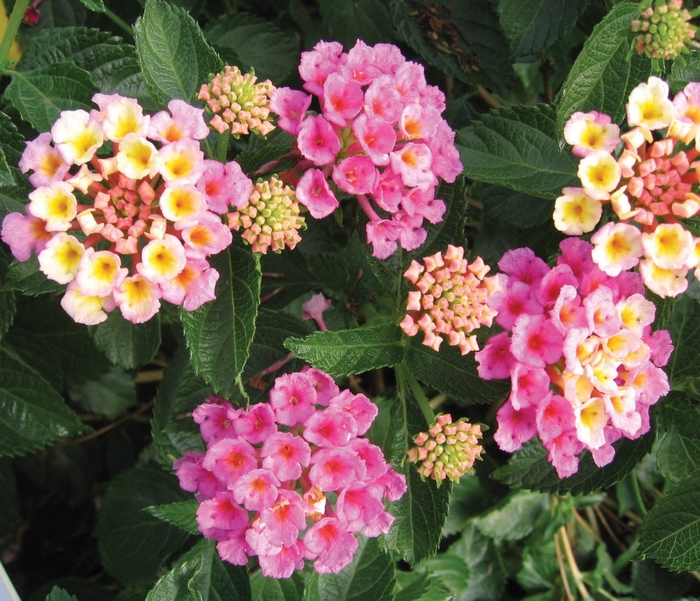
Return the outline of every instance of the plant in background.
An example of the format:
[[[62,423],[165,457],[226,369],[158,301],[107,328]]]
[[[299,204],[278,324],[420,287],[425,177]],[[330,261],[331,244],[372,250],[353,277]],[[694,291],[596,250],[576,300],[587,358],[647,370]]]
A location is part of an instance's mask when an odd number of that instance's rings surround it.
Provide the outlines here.
[[[207,599],[340,601],[368,596],[377,601],[650,599],[700,599],[700,584],[687,573],[700,570],[696,525],[700,520],[698,376],[700,369],[698,266],[700,64],[693,19],[697,9],[674,0],[612,3],[499,0],[431,4],[406,0],[297,0],[286,10],[270,11],[270,3],[175,2],[115,3],[14,1],[0,45],[0,491],[0,547],[3,562],[22,599],[57,601],[72,599]],[[7,56],[19,38],[25,51],[16,65]]]

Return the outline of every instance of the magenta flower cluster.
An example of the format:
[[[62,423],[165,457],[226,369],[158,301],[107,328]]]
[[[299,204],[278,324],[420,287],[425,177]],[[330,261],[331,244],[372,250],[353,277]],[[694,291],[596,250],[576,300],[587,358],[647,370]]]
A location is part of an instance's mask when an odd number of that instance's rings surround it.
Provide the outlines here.
[[[479,374],[484,380],[510,378],[512,385],[510,397],[497,413],[498,429],[494,437],[499,446],[507,452],[515,451],[537,434],[548,451],[548,457],[561,478],[569,476],[578,471],[579,455],[584,449],[590,450],[596,464],[601,467],[612,461],[615,452],[612,443],[623,437],[635,439],[649,431],[649,407],[669,391],[668,378],[663,370],[673,349],[669,333],[665,330],[650,331],[655,315],[655,305],[644,298],[644,287],[638,273],[622,272],[613,278],[594,265],[591,244],[577,238],[570,238],[560,243],[561,253],[554,268],[550,268],[527,247],[508,251],[499,262],[502,289],[491,297],[490,307],[499,312],[495,320],[505,331],[490,338],[482,351],[475,353]]]
[[[395,472],[386,461],[380,448],[363,438],[378,413],[376,406],[364,395],[340,390],[328,375],[316,369],[279,376],[270,392],[269,403],[252,404],[247,410],[234,408],[226,399],[210,397],[192,413],[207,445],[207,452],[189,452],[174,464],[182,488],[195,493],[198,501],[197,522],[204,537],[217,541],[217,550],[222,559],[236,565],[246,565],[249,556],[257,556],[263,576],[287,579],[309,559],[318,573],[337,573],[350,563],[358,546],[357,533],[372,538],[389,531],[395,518],[384,509],[383,500],[397,501],[407,489],[405,477]]]
[[[286,88],[278,88],[271,93],[270,109],[279,116],[278,127],[297,137],[296,143],[303,158],[295,170],[296,174],[303,172],[297,184],[296,196],[315,218],[324,218],[339,206],[337,195],[343,193],[354,195],[369,221],[366,227],[367,240],[372,244],[374,256],[384,259],[394,253],[399,245],[406,250],[416,249],[426,240],[427,233],[423,226],[424,218],[434,224],[443,220],[445,202],[434,197],[439,177],[451,184],[462,171],[459,154],[454,144],[455,134],[441,115],[445,108],[445,97],[438,88],[426,84],[423,66],[404,59],[397,47],[389,44],[378,44],[371,47],[359,41],[347,54],[337,42],[319,42],[313,50],[302,54],[299,70],[306,93]],[[315,95],[322,109],[320,114],[307,113]]]

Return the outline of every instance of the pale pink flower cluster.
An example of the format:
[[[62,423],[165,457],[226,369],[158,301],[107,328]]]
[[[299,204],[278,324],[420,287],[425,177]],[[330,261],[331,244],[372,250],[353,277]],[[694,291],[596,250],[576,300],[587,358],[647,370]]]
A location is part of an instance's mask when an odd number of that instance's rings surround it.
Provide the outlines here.
[[[236,211],[228,213],[228,223],[230,228],[236,231],[243,227],[242,238],[251,245],[253,251],[265,254],[270,248],[276,253],[285,248],[293,249],[300,240],[299,229],[306,227],[304,217],[300,215],[300,208],[293,189],[285,184],[273,175],[269,181],[260,180],[254,186],[247,203],[237,207]]]
[[[668,378],[663,370],[673,349],[669,333],[665,330],[651,331],[656,306],[643,296],[644,288],[637,272],[623,272],[616,276],[608,276],[595,265],[590,244],[578,238],[568,238],[561,243],[561,253],[554,268],[550,268],[529,249],[523,248],[507,252],[498,264],[504,275],[503,289],[491,298],[491,307],[499,312],[495,320],[505,331],[490,338],[482,351],[476,353],[479,375],[485,380],[511,378],[511,395],[497,413],[498,429],[493,438],[504,451],[512,452],[537,434],[548,451],[548,458],[562,479],[578,471],[579,453],[589,449],[596,464],[601,467],[612,461],[614,454],[612,443],[623,437],[635,439],[649,431],[649,407],[669,391]]]
[[[250,556],[257,556],[263,576],[288,579],[295,570],[304,568],[304,559],[314,560],[314,569],[321,574],[338,572],[351,562],[358,545],[357,533],[372,538],[388,532],[395,518],[385,510],[383,500],[397,501],[407,489],[405,477],[394,471],[384,458],[381,449],[363,438],[378,413],[376,406],[363,395],[340,390],[329,376],[312,368],[278,377],[270,393],[269,403],[259,403],[244,409],[235,409],[225,399],[210,397],[192,413],[207,445],[207,452],[189,452],[174,464],[182,488],[195,493],[198,501],[197,522],[204,537],[217,541],[217,551],[222,559],[236,565],[245,565]]]
[[[399,325],[408,336],[414,336],[421,330],[424,334],[423,344],[437,351],[445,338],[450,345],[459,347],[462,356],[479,349],[476,336],[470,333],[483,325],[490,327],[496,313],[488,306],[489,296],[499,289],[498,276],[485,277],[490,269],[479,256],[470,263],[464,258],[464,248],[449,245],[444,255],[440,252],[424,258],[422,264],[414,260],[404,275],[417,289],[408,292],[407,313]]]
[[[369,221],[366,227],[367,241],[372,244],[374,256],[384,259],[394,253],[399,245],[406,250],[416,249],[425,241],[427,233],[423,226],[424,218],[433,223],[441,222],[446,207],[444,201],[434,198],[439,178],[453,183],[463,168],[454,141],[455,134],[441,115],[445,107],[445,96],[435,87],[426,84],[423,66],[404,59],[397,46],[380,44],[370,47],[359,40],[347,54],[337,42],[319,42],[313,50],[302,54],[299,70],[307,93],[286,88],[278,88],[272,93],[270,107],[278,116],[278,126],[297,138],[296,143],[303,158],[293,171],[294,178],[303,171],[296,188],[298,200],[306,206],[314,218],[323,218],[339,207],[338,194],[354,195]],[[321,114],[306,114],[315,95],[320,105]]]
[[[639,54],[645,54],[651,58],[670,60],[674,59],[680,54],[686,54],[690,52],[689,46],[693,43],[697,29],[690,21],[693,17],[697,17],[700,12],[697,8],[690,12],[684,7],[682,0],[655,1],[652,7],[652,0],[648,0],[641,5],[648,4],[641,13],[639,18],[632,20],[631,27],[633,32],[639,33],[636,39],[635,48]]]
[[[200,100],[206,101],[208,110],[215,114],[209,125],[221,134],[229,130],[234,137],[253,132],[263,136],[271,132],[275,127],[269,119],[270,114],[269,101],[271,92],[275,89],[270,81],[258,82],[254,72],[243,74],[237,66],[232,67],[227,65],[222,72],[212,77],[211,81],[202,85],[198,96]]]
[[[19,165],[36,189],[30,193],[26,214],[12,213],[4,218],[1,235],[18,261],[26,261],[36,251],[41,271],[50,279],[68,286],[60,304],[76,322],[92,325],[105,321],[108,312],[118,307],[125,318],[135,323],[145,322],[159,310],[161,299],[192,311],[213,298],[218,275],[206,258],[225,249],[232,241],[231,231],[221,220],[229,206],[246,203],[252,184],[235,161],[225,164],[205,159],[198,142],[210,132],[203,118],[203,112],[178,99],[169,102],[169,110],[146,116],[136,100],[118,95],[96,94],[92,99],[100,109],[64,111],[50,131],[27,143]]]
[[[676,296],[687,290],[687,272],[694,268],[696,277],[700,277],[700,239],[683,226],[683,220],[694,217],[700,209],[700,198],[695,191],[700,180],[698,173],[700,149],[700,83],[690,83],[670,101],[668,85],[659,78],[651,77],[632,91],[627,108],[627,119],[630,129],[622,135],[607,115],[596,113],[575,113],[566,125],[565,136],[576,155],[583,157],[579,164],[578,174],[582,188],[566,188],[555,203],[554,220],[556,228],[570,236],[594,231],[601,218],[604,205],[610,205],[615,217],[592,235],[594,261],[609,276],[637,267],[646,287],[661,297]],[[614,152],[621,139],[624,143],[622,150]]]
[[[440,414],[427,432],[421,432],[414,440],[415,447],[408,450],[407,455],[408,460],[414,463],[420,463],[417,471],[424,478],[433,478],[439,487],[444,479],[449,479],[454,482],[458,482],[466,473],[473,473],[473,466],[476,460],[480,459],[483,449],[479,442],[482,436],[481,427],[477,424],[470,424],[466,418],[462,418],[453,423],[451,414]]]

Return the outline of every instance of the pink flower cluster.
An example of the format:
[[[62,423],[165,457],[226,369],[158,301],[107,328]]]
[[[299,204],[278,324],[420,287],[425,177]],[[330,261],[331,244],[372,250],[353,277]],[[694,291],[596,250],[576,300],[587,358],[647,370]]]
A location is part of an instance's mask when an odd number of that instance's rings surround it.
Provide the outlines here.
[[[100,109],[64,111],[50,130],[27,144],[19,165],[36,189],[30,193],[26,214],[12,213],[4,218],[1,235],[18,261],[26,261],[36,251],[41,271],[50,279],[67,286],[61,305],[76,322],[92,325],[106,320],[106,313],[118,307],[125,318],[135,323],[145,322],[158,311],[161,299],[191,310],[214,298],[214,288],[219,275],[208,263],[207,257],[223,250],[233,242],[230,230],[221,220],[230,205],[246,204],[252,184],[235,161],[225,164],[205,159],[199,144],[209,133],[202,111],[176,99],[168,103],[169,110],[146,116],[136,100],[118,95],[96,94],[92,99]]]
[[[408,292],[407,313],[399,325],[407,335],[413,336],[422,330],[424,334],[423,344],[438,352],[444,338],[448,340],[450,345],[459,347],[462,356],[479,349],[476,337],[472,332],[483,325],[490,327],[495,313],[488,305],[489,296],[499,289],[498,276],[485,277],[490,269],[479,256],[470,265],[464,257],[464,248],[448,245],[446,253],[440,252],[424,258],[424,265],[414,260],[404,275],[417,289]]]
[[[347,54],[337,42],[319,42],[312,51],[303,53],[299,69],[307,93],[286,88],[278,88],[272,93],[270,107],[279,116],[278,127],[297,137],[296,143],[303,158],[294,170],[295,176],[303,171],[297,185],[297,196],[314,218],[324,218],[339,206],[337,193],[353,194],[369,220],[366,228],[367,240],[372,244],[374,256],[384,259],[394,253],[399,244],[406,250],[416,249],[426,240],[427,232],[422,226],[424,218],[433,223],[441,222],[446,207],[444,201],[434,198],[439,178],[453,183],[462,170],[458,152],[453,142],[455,135],[441,115],[445,107],[445,96],[435,87],[426,84],[423,66],[404,59],[397,46],[380,44],[370,47],[359,40]],[[321,114],[307,114],[314,95],[321,106]]]
[[[358,546],[356,534],[375,537],[390,530],[394,517],[384,510],[383,499],[396,502],[406,490],[405,476],[395,472],[384,458],[381,449],[362,437],[377,415],[377,408],[366,396],[340,390],[329,376],[317,369],[279,376],[270,392],[270,402],[253,405],[246,409],[235,409],[225,399],[210,397],[192,413],[208,446],[206,453],[188,453],[174,464],[183,489],[196,493],[198,502],[197,521],[203,536],[217,541],[217,550],[222,559],[236,565],[246,565],[249,556],[257,556],[263,575],[278,578],[289,578],[295,570],[304,568],[304,559],[314,560],[314,569],[319,573],[337,573],[350,563]]]
[[[655,76],[631,91],[627,108],[627,122],[631,128],[623,134],[607,115],[595,112],[574,114],[565,127],[565,138],[573,147],[573,152],[581,157],[578,172],[582,187],[565,189],[555,203],[554,221],[557,228],[567,234],[576,235],[593,231],[601,219],[605,204],[611,207],[614,217],[594,233],[591,239],[594,245],[593,260],[608,275],[614,276],[622,271],[637,268],[645,285],[660,297],[677,296],[687,289],[687,273],[694,268],[696,277],[700,277],[700,239],[684,226],[684,220],[695,217],[700,210],[700,197],[697,193],[700,149],[700,83],[691,83],[670,101],[668,84]],[[625,144],[620,151],[615,151],[621,140]]]
[[[433,478],[439,487],[442,481],[448,478],[454,482],[458,482],[466,473],[473,473],[473,466],[476,460],[480,458],[483,449],[479,442],[482,436],[481,427],[477,424],[470,424],[466,418],[461,418],[453,423],[451,414],[440,414],[427,432],[421,432],[414,440],[415,447],[408,450],[407,455],[408,460],[415,463],[419,463],[418,472],[423,478]]]
[[[673,349],[670,336],[666,330],[651,331],[656,306],[643,297],[644,288],[638,274],[629,271],[610,277],[593,264],[591,245],[577,237],[563,240],[556,266],[551,269],[528,248],[507,251],[499,263],[503,276],[503,289],[492,297],[490,306],[499,312],[496,321],[505,331],[490,338],[482,351],[475,354],[479,374],[484,380],[510,378],[512,385],[510,396],[497,413],[498,429],[493,438],[504,451],[512,452],[537,434],[548,451],[548,457],[561,478],[570,476],[578,470],[579,452],[589,449],[596,464],[601,467],[613,460],[613,443],[622,437],[635,439],[649,431],[649,407],[669,391],[669,382],[663,369]]]

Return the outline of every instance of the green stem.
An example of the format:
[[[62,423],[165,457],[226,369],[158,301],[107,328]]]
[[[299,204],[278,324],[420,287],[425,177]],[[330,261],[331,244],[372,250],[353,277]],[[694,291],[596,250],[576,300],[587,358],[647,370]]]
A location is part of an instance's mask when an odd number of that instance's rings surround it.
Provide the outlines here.
[[[15,39],[26,10],[29,5],[29,0],[16,0],[5,31],[0,47],[0,65],[4,65],[7,61],[12,44]]]
[[[636,474],[633,470],[629,476],[634,496],[635,503],[642,519],[646,515],[647,511],[644,505]]]
[[[410,389],[419,406],[429,427],[435,420],[435,416],[430,406],[427,398],[423,392],[418,382],[405,364],[401,364],[396,367],[397,376],[401,376]]]
[[[220,134],[218,138],[217,149],[217,160],[222,163],[226,163],[227,157],[228,145],[230,137],[230,129],[227,129],[224,133]]]
[[[126,32],[129,36],[134,37],[134,32],[132,27],[112,11],[105,6],[104,12],[107,17]]]

